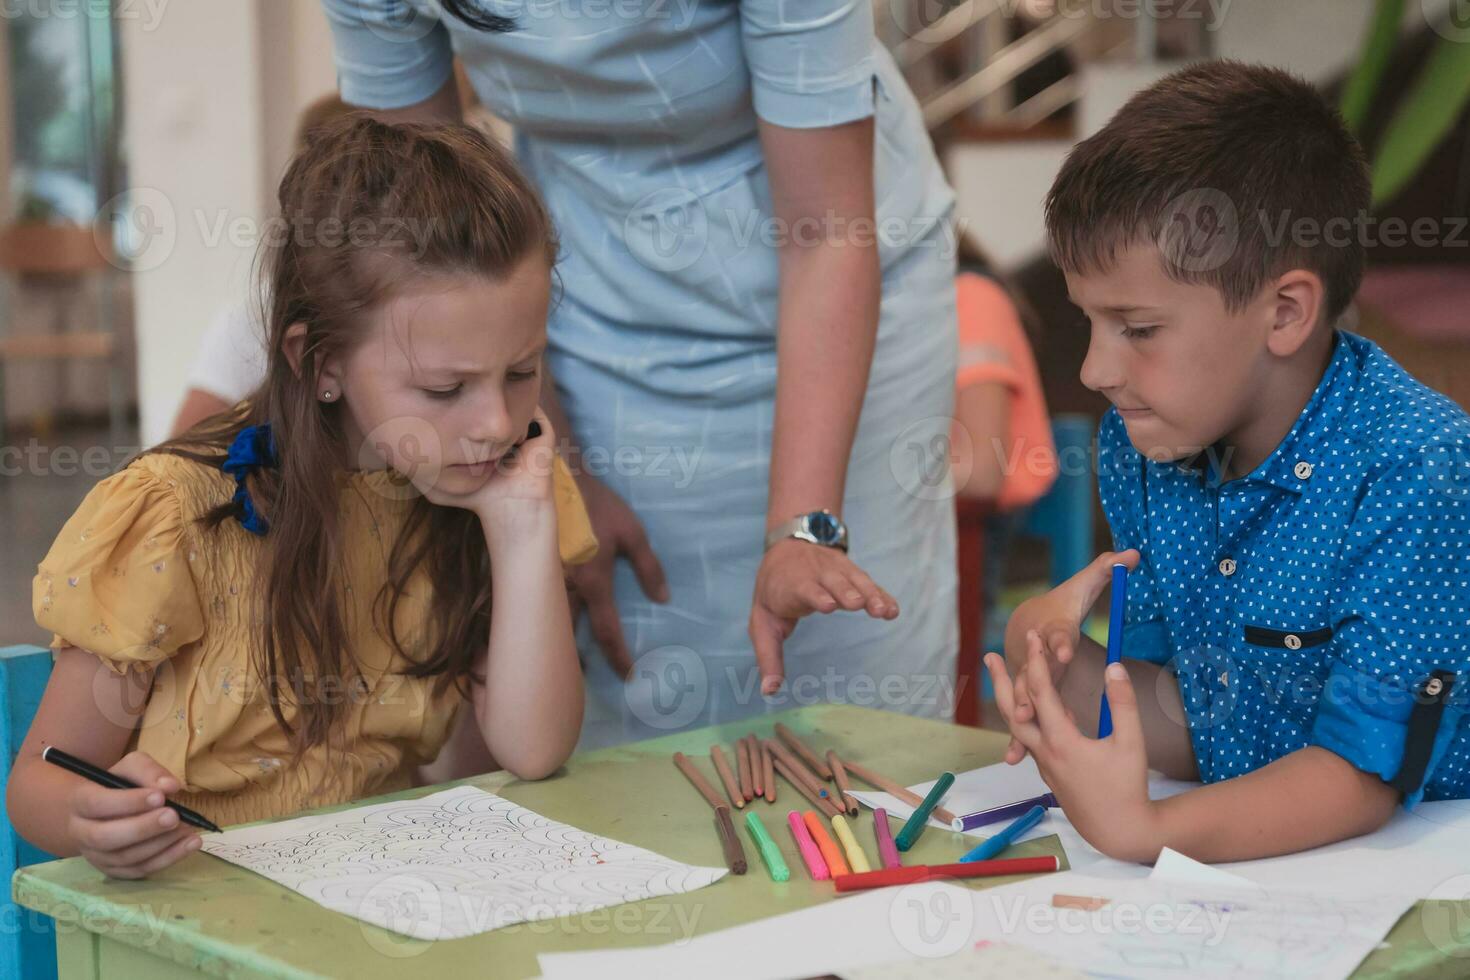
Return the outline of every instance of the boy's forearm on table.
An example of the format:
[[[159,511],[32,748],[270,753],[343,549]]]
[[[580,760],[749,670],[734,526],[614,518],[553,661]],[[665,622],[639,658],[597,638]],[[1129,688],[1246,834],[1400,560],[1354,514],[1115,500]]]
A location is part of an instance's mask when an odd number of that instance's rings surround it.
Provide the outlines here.
[[[1376,776],[1361,772],[1339,756],[1321,747],[1305,747],[1253,772],[1156,802],[1158,843],[1207,863],[1257,859],[1302,851],[1373,832],[1383,826],[1399,806],[1399,794]]]
[[[554,523],[549,537],[516,547],[514,555],[492,549],[492,622],[483,672],[485,683],[474,688],[476,715],[487,744],[499,763],[521,778],[541,778],[554,772],[570,755],[580,732],[583,710],[583,685]]]

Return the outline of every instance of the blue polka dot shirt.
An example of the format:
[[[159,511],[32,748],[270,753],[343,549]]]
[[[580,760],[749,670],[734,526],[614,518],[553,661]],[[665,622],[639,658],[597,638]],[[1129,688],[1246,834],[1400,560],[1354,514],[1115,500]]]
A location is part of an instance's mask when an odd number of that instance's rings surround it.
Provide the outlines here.
[[[1116,410],[1104,416],[1098,440],[1101,499],[1118,549],[1137,548],[1144,558],[1129,580],[1124,653],[1167,666],[1177,677],[1202,780],[1216,781],[1244,774],[1307,746],[1322,746],[1400,788],[1409,807],[1421,799],[1470,798],[1470,551],[1470,418],[1452,401],[1422,385],[1371,341],[1339,331],[1329,366],[1307,407],[1275,452],[1246,477],[1221,483],[1213,451],[1183,462],[1156,463],[1135,451]]]

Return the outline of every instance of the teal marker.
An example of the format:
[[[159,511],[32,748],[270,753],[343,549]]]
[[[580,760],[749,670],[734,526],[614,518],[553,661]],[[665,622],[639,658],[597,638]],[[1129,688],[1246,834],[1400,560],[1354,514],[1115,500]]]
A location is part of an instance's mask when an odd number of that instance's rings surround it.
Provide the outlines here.
[[[920,837],[932,812],[955,781],[955,773],[946,771],[942,774],[921,803],[905,824],[895,839],[896,848],[902,852],[907,852]]]
[[[756,812],[749,810],[746,814],[747,828],[773,879],[779,883],[789,880],[790,872],[774,839],[768,834]]]

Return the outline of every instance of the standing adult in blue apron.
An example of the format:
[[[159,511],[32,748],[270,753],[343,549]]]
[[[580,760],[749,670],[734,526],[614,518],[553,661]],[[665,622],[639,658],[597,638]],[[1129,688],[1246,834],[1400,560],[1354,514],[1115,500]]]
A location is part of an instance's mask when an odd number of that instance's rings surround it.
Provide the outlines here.
[[[869,0],[407,0],[326,0],[342,98],[400,121],[459,118],[451,61],[457,55],[484,107],[515,126],[517,155],[544,195],[561,237],[560,290],[549,325],[549,412],[585,495],[604,556],[573,579],[588,614],[578,630],[589,690],[583,747],[625,741],[817,702],[845,702],[940,718],[953,714],[957,639],[954,524],[947,454],[956,358],[953,205],[912,94],[874,33]]]

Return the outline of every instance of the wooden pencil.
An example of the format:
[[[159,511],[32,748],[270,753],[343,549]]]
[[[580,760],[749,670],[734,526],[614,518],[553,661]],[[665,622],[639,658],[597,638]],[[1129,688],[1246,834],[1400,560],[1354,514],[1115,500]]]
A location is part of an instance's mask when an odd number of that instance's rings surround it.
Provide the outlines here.
[[[751,761],[748,742],[743,737],[735,742],[735,755],[738,766],[738,785],[743,800],[748,802],[754,798],[752,771]]]
[[[726,805],[714,788],[683,753],[676,752],[673,756],[674,763],[711,806],[715,808]]]
[[[713,745],[711,751],[711,757],[714,765],[724,785],[732,805],[742,810],[745,802],[743,795],[720,745]]]
[[[774,740],[767,740],[766,744],[776,759],[784,763],[789,770],[804,782],[805,786],[816,796],[825,799],[831,797],[826,787],[817,776],[813,773],[783,744]]]
[[[812,806],[824,815],[830,817],[836,813],[835,807],[812,791],[808,785],[793,773],[786,765],[782,758],[773,754],[772,760],[774,769],[778,772],[810,802]]]
[[[778,736],[819,776],[824,780],[831,781],[832,773],[825,762],[799,737],[783,724],[777,723],[774,728]]]
[[[761,742],[757,740],[761,753],[763,762],[765,798],[768,804],[774,804],[776,800],[776,784],[774,776],[773,757],[768,748]]]
[[[723,804],[715,810],[717,831],[721,841],[722,849],[727,866],[732,874],[743,875],[747,872],[747,863],[742,846],[735,832],[728,807]]]
[[[872,771],[848,758],[844,758],[840,760],[846,771],[866,783],[891,795],[916,808],[922,805],[923,798],[904,787]],[[932,812],[932,816],[946,824],[954,823],[953,813],[942,807],[936,806]]]
[[[826,760],[832,771],[838,791],[838,799],[839,805],[844,806],[849,816],[857,816],[860,811],[859,801],[851,795],[851,786],[840,758],[836,755],[835,751],[829,750],[826,755]]]
[[[764,789],[764,773],[763,756],[757,739],[754,734],[747,734],[744,740],[749,748],[751,762],[753,798],[763,798],[765,794]]]

